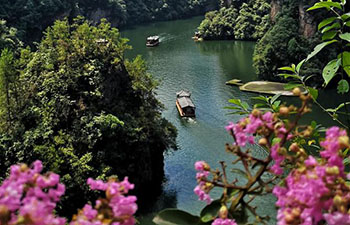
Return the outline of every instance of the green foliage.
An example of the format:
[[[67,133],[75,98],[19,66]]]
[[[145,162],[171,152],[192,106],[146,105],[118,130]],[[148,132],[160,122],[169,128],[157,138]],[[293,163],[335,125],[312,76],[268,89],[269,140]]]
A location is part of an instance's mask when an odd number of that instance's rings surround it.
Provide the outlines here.
[[[245,3],[241,4],[235,6],[235,4],[230,7],[223,7],[218,11],[208,12],[205,18],[200,25],[198,29],[203,38],[208,40],[213,39],[229,39],[252,40],[256,40],[262,37],[268,29],[270,24],[269,14],[270,10],[270,4],[265,0],[260,0],[256,1],[249,1]]]
[[[126,39],[121,38],[119,32],[103,19],[98,26],[92,26],[82,18],[77,18],[71,26],[67,21],[56,21],[54,25],[46,30],[45,35],[36,52],[25,49],[21,50],[21,58],[15,59],[9,50],[4,50],[0,60],[0,98],[6,99],[8,91],[10,102],[2,101],[0,120],[1,127],[0,138],[1,157],[0,163],[3,173],[8,165],[20,162],[30,163],[37,159],[43,160],[45,168],[60,174],[67,188],[68,195],[62,202],[63,207],[58,212],[65,215],[76,213],[74,209],[81,207],[84,199],[93,200],[87,189],[86,178],[91,177],[103,179],[111,175],[126,176],[139,187],[137,193],[147,193],[160,187],[163,176],[163,154],[166,148],[175,148],[176,130],[168,121],[161,117],[162,104],[155,98],[154,91],[157,84],[150,75],[146,73],[145,64],[139,56],[132,62],[124,62],[124,51],[130,48]],[[21,101],[20,105],[14,102],[16,94]],[[8,111],[11,118],[7,119]],[[16,90],[17,85],[22,90]]]
[[[6,26],[6,22],[5,20],[1,20],[1,17],[0,20],[0,51],[5,48],[9,48],[13,49],[20,46],[21,44],[21,43],[17,37],[16,34],[17,34],[17,30],[14,28],[9,28]]]
[[[256,45],[253,58],[254,63],[253,64],[260,79],[269,80],[282,80],[278,75],[278,68],[282,65],[289,65],[294,62],[298,62],[306,58],[308,52],[310,52],[310,46],[313,46],[320,41],[316,38],[311,38],[307,39],[299,34],[299,18],[298,4],[294,1],[286,1],[283,5],[281,11],[275,19],[275,24],[269,29],[261,40]],[[321,70],[319,69],[320,61],[318,59],[309,61],[307,66],[304,72],[307,74],[321,74]]]
[[[82,15],[96,23],[102,18],[107,18],[115,26],[122,26],[132,24],[137,24],[155,20],[165,20],[182,18],[201,14],[209,10],[217,9],[218,5],[218,0],[127,0],[45,0],[41,1],[33,0],[16,0],[10,1],[4,0],[0,0],[0,18],[9,21],[9,25],[15,27],[19,30],[19,35],[21,39],[28,43],[39,40],[43,31],[57,19],[61,19],[64,17],[73,18],[78,15]]]

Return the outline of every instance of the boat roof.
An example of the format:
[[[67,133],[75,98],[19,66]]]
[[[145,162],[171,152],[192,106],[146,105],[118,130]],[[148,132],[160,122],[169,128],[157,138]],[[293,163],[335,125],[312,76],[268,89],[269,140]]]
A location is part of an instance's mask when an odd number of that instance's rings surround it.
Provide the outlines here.
[[[188,91],[186,90],[182,90],[176,93],[177,97],[190,97],[191,95],[192,94]]]
[[[181,97],[177,99],[181,108],[183,108],[190,107],[195,108],[195,107],[192,101],[189,97]]]
[[[149,41],[154,40],[158,40],[159,38],[159,36],[151,36],[146,39]]]

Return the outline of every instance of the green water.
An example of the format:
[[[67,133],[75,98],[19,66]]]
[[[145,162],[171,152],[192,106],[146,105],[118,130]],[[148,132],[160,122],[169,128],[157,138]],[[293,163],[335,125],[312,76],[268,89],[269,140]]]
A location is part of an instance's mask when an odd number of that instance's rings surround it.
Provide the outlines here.
[[[197,214],[205,204],[198,201],[192,190],[196,185],[194,163],[199,160],[205,160],[213,167],[218,167],[220,159],[228,162],[234,160],[233,156],[227,154],[224,150],[225,143],[233,142],[223,127],[230,121],[237,121],[240,116],[227,114],[231,111],[223,108],[228,105],[227,99],[238,98],[252,104],[250,98],[256,94],[240,92],[237,87],[226,86],[225,82],[233,78],[240,79],[245,82],[257,79],[252,64],[252,56],[255,44],[254,42],[231,41],[215,41],[195,43],[190,39],[202,19],[198,17],[193,19],[154,23],[136,27],[122,32],[122,35],[130,39],[133,50],[127,54],[128,59],[141,54],[147,63],[149,72],[161,82],[157,92],[158,99],[165,105],[163,116],[173,123],[178,128],[178,135],[177,142],[180,150],[168,152],[165,157],[165,168],[166,180],[163,185],[164,192],[150,210],[150,212],[158,211],[164,208],[175,207]],[[176,92],[182,89],[189,89],[192,93],[192,98],[197,108],[196,112],[197,116],[195,120],[186,120],[180,118],[175,106]],[[276,224],[274,219],[276,212],[274,205],[275,198],[271,195],[255,199],[255,204],[261,214],[273,217],[269,224]],[[145,39],[151,35],[159,35],[161,43],[158,47],[148,49],[145,45]],[[314,115],[310,116],[307,120],[315,119],[324,122],[328,125],[332,123],[316,109]],[[152,224],[148,221],[153,216],[147,215],[140,219],[140,224]],[[334,102],[334,95],[328,94],[324,97],[326,102]],[[253,146],[257,155],[265,153],[260,149]],[[218,196],[219,191],[214,190],[212,196]],[[297,100],[285,99],[292,102]]]

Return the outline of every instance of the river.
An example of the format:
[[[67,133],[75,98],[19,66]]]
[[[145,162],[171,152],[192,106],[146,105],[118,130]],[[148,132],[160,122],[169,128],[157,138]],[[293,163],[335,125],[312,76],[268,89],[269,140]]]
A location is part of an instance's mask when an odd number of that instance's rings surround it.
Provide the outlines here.
[[[251,97],[257,95],[239,91],[237,87],[226,86],[225,82],[234,78],[240,79],[244,82],[255,80],[256,76],[252,64],[252,56],[255,44],[254,42],[233,41],[215,41],[196,43],[190,39],[203,17],[197,17],[192,19],[160,22],[134,27],[122,32],[123,36],[128,38],[133,48],[127,55],[128,59],[140,54],[146,60],[149,72],[160,81],[160,85],[156,92],[158,99],[166,106],[162,115],[175,125],[178,130],[177,142],[179,147],[178,151],[169,151],[165,156],[165,168],[166,180],[163,185],[163,193],[150,211],[158,211],[164,208],[175,207],[188,211],[193,214],[198,214],[200,210],[206,203],[199,202],[193,190],[196,185],[194,163],[199,160],[206,160],[213,168],[219,167],[219,161],[223,160],[227,162],[233,161],[234,157],[225,153],[224,145],[233,141],[223,127],[230,121],[237,121],[241,116],[229,114],[231,112],[223,107],[229,106],[228,99],[237,98],[252,104]],[[176,92],[182,89],[186,89],[192,91],[192,98],[197,108],[195,120],[181,119],[175,106]],[[272,216],[270,224],[275,224],[276,210],[274,206],[275,197],[271,195],[254,200],[260,214]],[[161,43],[158,47],[148,49],[145,45],[146,37],[159,34]],[[140,217],[140,224],[150,225],[151,215]],[[257,154],[265,154],[263,150],[253,146]],[[212,196],[218,196],[219,192],[215,189]],[[320,121],[326,121],[325,116],[321,116]],[[320,114],[316,108],[316,114]],[[333,123],[327,121],[327,125]]]

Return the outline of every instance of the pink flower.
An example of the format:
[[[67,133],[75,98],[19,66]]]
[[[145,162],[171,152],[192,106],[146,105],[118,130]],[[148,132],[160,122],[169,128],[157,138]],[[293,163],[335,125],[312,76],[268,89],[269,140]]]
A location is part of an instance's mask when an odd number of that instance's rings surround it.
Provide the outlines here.
[[[232,219],[224,219],[218,218],[214,220],[212,224],[213,225],[237,225],[237,224],[234,219],[230,220]]]
[[[4,223],[16,224],[18,219],[17,215],[23,216],[25,221],[21,223],[30,223],[34,225],[64,225],[67,221],[63,218],[57,217],[54,215],[54,211],[56,204],[64,193],[65,189],[64,185],[59,183],[59,177],[57,174],[51,173],[45,175],[41,175],[42,165],[41,161],[34,161],[32,169],[24,165],[17,165],[11,166],[10,176],[4,181],[0,187],[0,204],[12,212],[10,220]]]
[[[204,201],[208,204],[210,204],[213,200],[208,193],[209,190],[206,188],[205,183],[206,182],[200,182],[199,185],[196,186],[194,190],[194,192],[199,198],[199,200]]]
[[[284,161],[285,157],[285,156],[280,154],[278,151],[280,146],[278,145],[280,144],[276,144],[272,146],[271,151],[271,156],[274,161],[274,164],[270,169],[273,173],[277,175],[281,175],[283,172],[283,170],[280,165]]]
[[[204,171],[205,166],[206,162],[204,161],[197,161],[195,164],[195,169],[198,171]]]
[[[324,214],[324,218],[328,224],[329,225],[350,225],[350,215],[348,214],[344,214],[339,212],[335,212],[331,214],[328,213]]]

